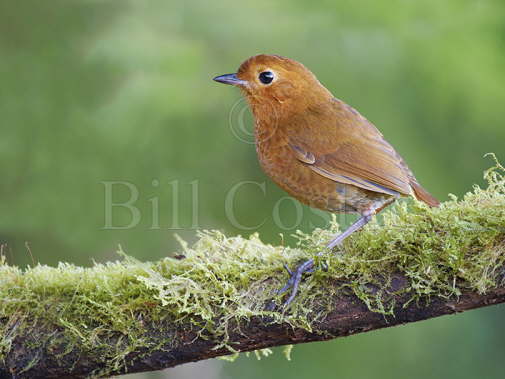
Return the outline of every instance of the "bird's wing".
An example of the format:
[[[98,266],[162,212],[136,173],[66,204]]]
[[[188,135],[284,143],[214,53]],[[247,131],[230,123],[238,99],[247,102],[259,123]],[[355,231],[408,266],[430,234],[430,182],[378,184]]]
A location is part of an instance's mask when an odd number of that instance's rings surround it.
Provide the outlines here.
[[[409,195],[413,193],[410,183],[413,177],[410,171],[400,156],[373,125],[352,108],[339,100],[334,99],[334,108],[329,112],[317,112],[316,116],[299,128],[294,128],[296,132],[290,133],[289,144],[297,158],[319,174],[340,183],[349,184],[372,191],[394,195],[402,194]],[[327,126],[316,125],[321,121]]]

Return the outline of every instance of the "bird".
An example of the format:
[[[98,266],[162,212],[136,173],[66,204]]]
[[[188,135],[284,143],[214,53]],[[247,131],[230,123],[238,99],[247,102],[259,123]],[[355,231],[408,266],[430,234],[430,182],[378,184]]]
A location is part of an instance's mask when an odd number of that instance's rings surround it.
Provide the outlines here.
[[[422,187],[403,159],[374,125],[352,107],[336,97],[322,85],[313,73],[300,62],[278,55],[261,54],[250,57],[241,64],[237,72],[214,77],[213,81],[238,87],[247,101],[254,118],[254,136],[257,155],[261,167],[274,183],[303,204],[333,213],[343,213],[358,214],[358,220],[341,233],[333,237],[326,246],[329,252],[353,233],[361,229],[379,212],[399,198],[411,196],[433,207],[439,206],[439,201]],[[291,293],[283,306],[288,306],[296,296],[303,274],[314,271],[315,259],[309,259],[292,271],[285,265],[290,277],[286,284],[278,293],[283,294],[291,288]]]

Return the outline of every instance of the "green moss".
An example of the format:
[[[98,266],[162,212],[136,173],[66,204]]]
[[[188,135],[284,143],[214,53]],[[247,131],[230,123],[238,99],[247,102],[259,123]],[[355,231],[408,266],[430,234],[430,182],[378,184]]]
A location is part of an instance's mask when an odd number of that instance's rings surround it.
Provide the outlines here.
[[[199,330],[200,336],[215,341],[217,347],[225,346],[233,353],[233,343],[227,338],[233,321],[246,320],[254,316],[268,315],[273,322],[281,320],[297,327],[312,329],[315,320],[323,318],[332,306],[321,307],[321,298],[340,291],[352,291],[374,311],[387,314],[392,312],[393,303],[387,289],[393,274],[399,272],[408,277],[408,286],[401,291],[411,294],[411,299],[458,296],[463,288],[481,293],[502,284],[505,255],[505,189],[504,168],[498,164],[484,174],[489,186],[483,189],[476,186],[460,200],[453,196],[439,208],[432,209],[416,201],[404,202],[384,212],[381,222],[374,221],[361,232],[354,235],[340,248],[342,252],[318,258],[319,263],[324,263],[328,270],[318,270],[302,284],[299,296],[289,310],[280,313],[264,311],[265,304],[288,278],[282,264],[293,265],[321,250],[332,234],[339,230],[335,220],[328,230],[317,229],[311,234],[297,233],[299,244],[294,248],[265,245],[255,233],[248,238],[228,237],[217,231],[201,231],[199,240],[191,247],[182,241],[183,259],[166,258],[157,262],[139,262],[120,251],[123,260],[84,268],[62,262],[56,268],[40,265],[24,270],[9,265],[0,257],[0,360],[6,357],[16,336],[44,324],[60,326],[69,345],[55,354],[55,360],[71,354],[74,346],[92,353],[97,359],[107,363],[105,371],[122,367],[127,353],[140,349],[155,350],[161,342],[148,339],[143,333],[145,323],[163,319],[170,319],[175,327],[190,324]],[[47,336],[39,339],[48,348],[59,343]],[[111,336],[119,336],[115,345],[110,347]],[[336,281],[342,285],[327,285]],[[37,362],[27,362],[27,368]]]

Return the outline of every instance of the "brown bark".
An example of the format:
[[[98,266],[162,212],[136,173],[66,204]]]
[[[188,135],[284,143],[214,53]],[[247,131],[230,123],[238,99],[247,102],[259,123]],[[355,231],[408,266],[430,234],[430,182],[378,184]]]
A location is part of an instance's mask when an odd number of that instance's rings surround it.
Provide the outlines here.
[[[483,295],[468,291],[464,292],[458,299],[449,299],[435,298],[410,303],[405,307],[408,295],[395,298],[394,317],[370,311],[364,303],[352,294],[341,295],[333,301],[336,305],[324,320],[314,323],[312,332],[302,329],[294,329],[286,323],[272,323],[267,318],[254,318],[242,323],[238,333],[238,325],[231,329],[230,342],[237,351],[248,351],[275,346],[327,340],[377,329],[417,321],[505,302],[505,287],[499,287]],[[74,346],[71,353],[58,358],[58,354],[67,350],[68,344],[62,330],[45,326],[28,334],[16,337],[8,354],[0,364],[0,378],[76,378],[85,377],[106,367],[110,367],[110,362],[104,362],[78,346]],[[231,353],[225,347],[215,350],[216,340],[198,338],[195,328],[179,328],[175,330],[170,325],[161,323],[146,325],[146,335],[153,337],[161,343],[156,351],[137,350],[125,357],[126,367],[122,365],[106,374],[120,374],[164,369],[185,363],[221,356]],[[34,342],[49,335],[53,335],[43,347]],[[405,281],[399,276],[392,287],[401,288]],[[117,341],[111,340],[111,345]],[[28,362],[34,362],[32,366]]]

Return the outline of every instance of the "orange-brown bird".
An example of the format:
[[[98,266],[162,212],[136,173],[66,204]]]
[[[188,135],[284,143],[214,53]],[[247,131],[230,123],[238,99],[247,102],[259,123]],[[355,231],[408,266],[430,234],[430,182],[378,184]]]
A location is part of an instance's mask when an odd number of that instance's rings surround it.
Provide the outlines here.
[[[353,108],[332,95],[302,63],[276,55],[256,55],[243,62],[236,73],[217,76],[214,81],[239,87],[247,100],[255,120],[255,135],[256,149],[261,166],[274,182],[296,199],[310,206],[331,212],[357,213],[362,216],[346,230],[332,239],[327,246],[330,250],[370,221],[371,217],[402,196],[413,196],[431,206],[438,206],[439,202],[421,186],[403,159],[385,139],[376,127]],[[288,269],[291,276],[287,284],[279,293],[283,293],[292,286],[292,292],[285,305],[294,299],[303,273],[313,271],[315,261],[311,259],[300,265],[293,273]]]

